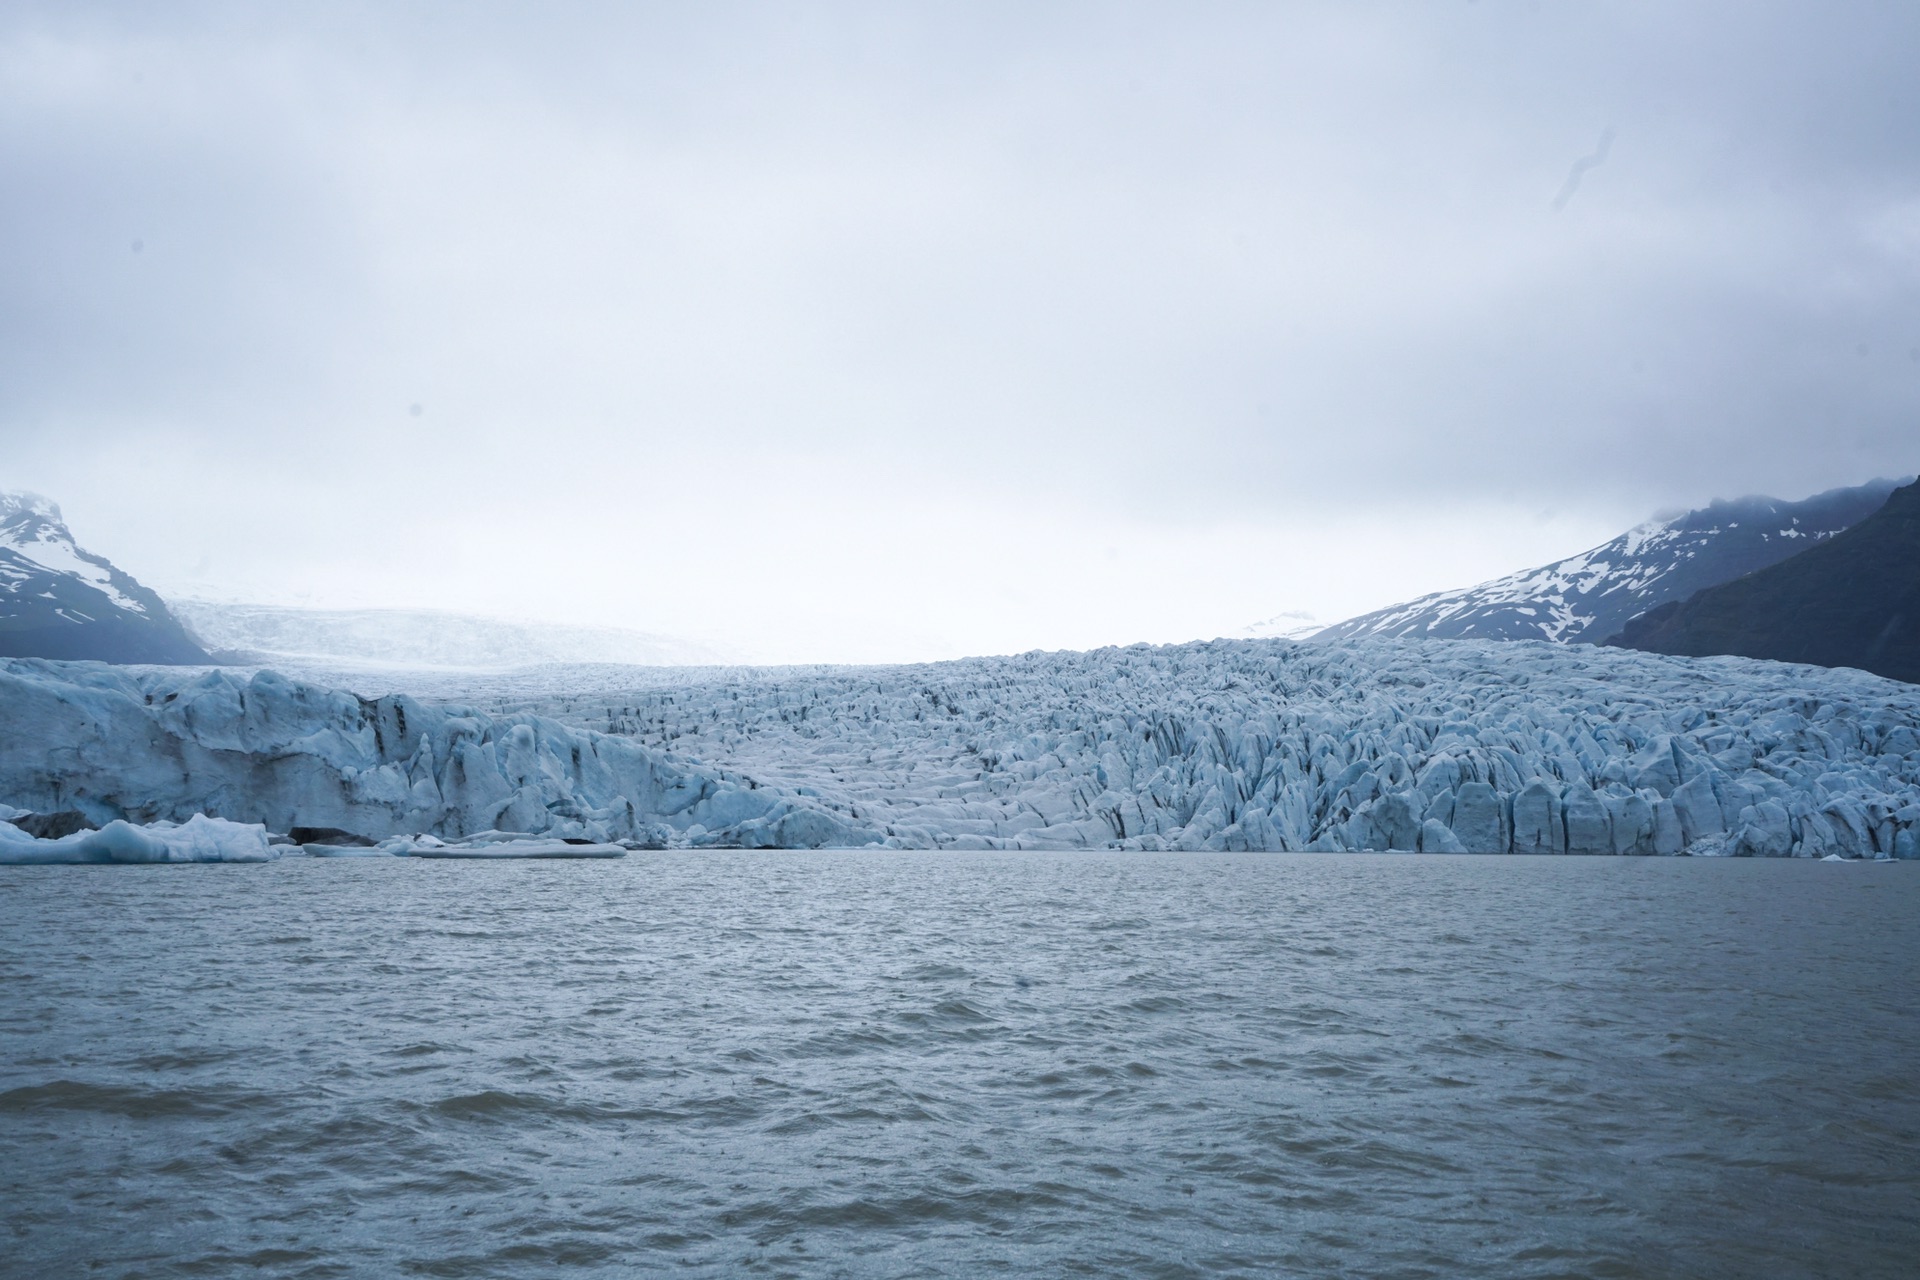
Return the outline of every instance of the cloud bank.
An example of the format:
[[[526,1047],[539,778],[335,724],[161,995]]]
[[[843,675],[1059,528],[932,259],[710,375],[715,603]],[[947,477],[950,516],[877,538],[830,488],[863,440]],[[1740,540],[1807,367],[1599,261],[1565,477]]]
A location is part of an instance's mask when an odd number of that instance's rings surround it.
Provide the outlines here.
[[[938,14],[892,6],[624,5],[9,6],[0,29],[0,437],[9,485],[52,493],[84,539],[164,589],[342,605],[413,604],[711,634],[773,658],[901,657],[1218,635],[1289,610],[1330,618],[1569,553],[1659,509],[1750,491],[1789,496],[1913,469],[1920,376],[1919,13],[1887,6],[1481,4],[1450,5],[967,6]]]

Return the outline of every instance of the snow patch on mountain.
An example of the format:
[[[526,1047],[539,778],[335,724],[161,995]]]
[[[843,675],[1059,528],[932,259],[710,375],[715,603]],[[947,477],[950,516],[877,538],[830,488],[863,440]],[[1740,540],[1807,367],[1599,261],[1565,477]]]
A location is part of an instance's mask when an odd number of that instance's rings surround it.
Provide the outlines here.
[[[56,504],[32,493],[0,493],[0,655],[95,659],[119,662],[204,662],[208,656],[189,639],[159,597],[103,557],[79,547]]]

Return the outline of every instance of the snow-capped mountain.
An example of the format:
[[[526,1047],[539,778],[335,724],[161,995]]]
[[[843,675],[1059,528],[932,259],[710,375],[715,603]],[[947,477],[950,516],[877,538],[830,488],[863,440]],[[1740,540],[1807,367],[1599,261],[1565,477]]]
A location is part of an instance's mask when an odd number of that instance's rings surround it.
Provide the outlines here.
[[[549,663],[603,663],[645,665],[712,665],[734,661],[733,655],[700,641],[625,629],[518,622],[447,612],[395,609],[329,610],[254,604],[232,604],[189,599],[176,601],[175,610],[198,642],[227,661],[247,663],[490,670]]]
[[[1566,559],[1467,588],[1437,593],[1338,623],[1317,633],[1316,640],[1380,636],[1439,638],[1522,639],[1598,643],[1616,635],[1629,620],[1650,609],[1778,563],[1870,517],[1905,480],[1879,479],[1857,487],[1835,489],[1795,503],[1759,496],[1717,502],[1671,519],[1649,521],[1596,548]]]
[[[205,663],[208,657],[184,632],[161,598],[104,558],[78,547],[56,504],[30,493],[0,493],[0,655],[101,660],[124,663]]]
[[[1662,606],[1635,619],[1607,643],[1656,652],[1691,655],[1733,654],[1784,661],[1859,668],[1904,681],[1920,683],[1920,483],[1897,490],[1880,510],[1838,536],[1821,541],[1781,563]]]

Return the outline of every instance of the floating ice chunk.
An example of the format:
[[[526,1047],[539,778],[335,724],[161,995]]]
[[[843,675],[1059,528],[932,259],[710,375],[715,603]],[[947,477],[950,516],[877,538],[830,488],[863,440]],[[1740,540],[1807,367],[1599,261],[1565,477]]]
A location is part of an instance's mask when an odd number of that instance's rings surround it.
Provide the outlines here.
[[[382,847],[330,845],[314,843],[302,846],[306,856],[318,858],[389,858],[396,855]]]
[[[416,858],[455,860],[525,860],[612,859],[625,857],[626,850],[618,845],[602,844],[571,844],[561,841],[535,839],[493,842],[479,845],[449,845],[437,841],[432,844],[419,843],[412,846],[409,856]]]
[[[37,840],[8,822],[0,822],[0,864],[25,865],[116,863],[265,862],[279,857],[278,849],[270,845],[264,826],[238,823],[197,814],[181,825],[163,821],[144,827],[117,820],[96,831],[82,832],[55,840]]]

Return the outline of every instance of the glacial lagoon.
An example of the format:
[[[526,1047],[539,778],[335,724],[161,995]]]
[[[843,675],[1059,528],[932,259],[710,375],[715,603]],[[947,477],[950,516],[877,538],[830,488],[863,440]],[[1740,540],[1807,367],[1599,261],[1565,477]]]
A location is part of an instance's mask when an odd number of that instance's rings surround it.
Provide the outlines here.
[[[1774,1277],[1908,1275],[1919,1252],[1920,866],[1780,860],[1077,852],[702,852],[561,863],[293,859],[250,867],[0,867],[0,1179],[6,1276],[1133,1275]]]

